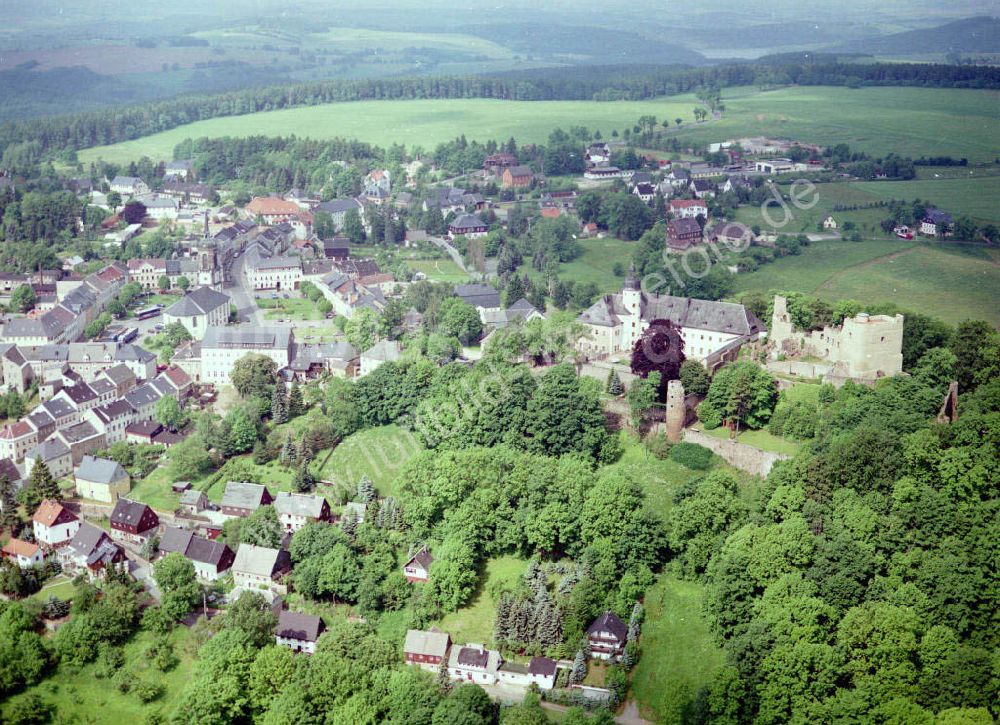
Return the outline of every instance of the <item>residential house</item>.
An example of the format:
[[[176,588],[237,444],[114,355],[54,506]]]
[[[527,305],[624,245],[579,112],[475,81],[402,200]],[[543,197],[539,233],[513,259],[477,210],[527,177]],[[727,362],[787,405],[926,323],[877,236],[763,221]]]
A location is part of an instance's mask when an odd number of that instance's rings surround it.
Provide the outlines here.
[[[151,419],[136,421],[128,425],[125,430],[125,439],[127,443],[139,445],[153,445],[157,436],[162,433],[164,429],[162,425],[156,421]]]
[[[38,444],[38,433],[26,420],[20,420],[13,423],[7,424],[0,432],[0,458],[13,460],[19,462],[23,460],[26,454]]]
[[[682,189],[688,186],[691,180],[691,176],[688,170],[684,168],[675,165],[671,169],[664,177],[663,182],[674,190]]]
[[[247,213],[253,218],[261,218],[266,225],[273,225],[285,221],[300,211],[299,206],[293,202],[277,197],[253,197],[246,207]]]
[[[534,684],[542,690],[550,690],[554,688],[557,669],[557,661],[544,657],[535,656],[531,659],[527,665],[518,664],[510,662],[502,662],[497,672],[499,684],[526,688]]]
[[[255,353],[269,357],[276,362],[278,369],[286,368],[291,360],[294,339],[291,329],[284,327],[258,327],[245,325],[238,327],[209,327],[201,343],[201,380],[221,386],[230,382],[229,374],[237,360],[250,353]]]
[[[138,380],[147,380],[155,376],[156,368],[156,355],[135,344],[120,344],[116,352],[115,357],[116,363],[123,363],[135,375]]]
[[[707,219],[708,217],[708,208],[704,201],[696,199],[690,200],[673,199],[669,202],[668,211],[673,214],[674,218],[680,219],[689,218],[693,219],[700,215]]]
[[[81,521],[73,512],[57,501],[47,499],[42,501],[32,517],[33,532],[36,541],[46,547],[53,548],[63,546],[72,539],[81,526]]]
[[[617,657],[624,653],[627,637],[627,626],[612,611],[606,611],[589,626],[586,633],[592,657],[600,659],[609,659]]]
[[[97,407],[99,400],[97,393],[86,383],[82,382],[63,388],[51,398],[49,402],[63,400],[76,411],[80,417],[88,410]]]
[[[170,553],[178,553],[191,561],[194,566],[196,576],[203,581],[215,581],[233,566],[235,553],[224,543],[197,536],[192,532],[182,528],[167,526],[160,539],[159,548],[159,559]]]
[[[261,506],[273,504],[274,498],[264,485],[254,483],[230,481],[226,485],[221,506],[221,510],[224,515],[230,517],[248,517]]]
[[[44,410],[53,420],[55,429],[61,429],[79,422],[81,416],[78,411],[63,398],[52,398],[41,403],[38,407]]]
[[[540,312],[523,297],[507,308],[495,310],[483,310],[480,314],[483,324],[492,329],[500,329],[515,323],[525,323],[533,319],[544,319],[544,315]]]
[[[925,211],[924,216],[920,223],[920,233],[927,236],[948,235],[954,222],[953,217],[949,214],[934,208],[930,208]]]
[[[39,545],[16,538],[10,538],[7,543],[2,546],[2,555],[4,559],[10,560],[17,564],[20,568],[27,568],[33,566],[40,566],[44,561],[44,554],[43,550]]]
[[[630,172],[626,171],[614,166],[595,166],[587,169],[584,173],[584,178],[591,180],[606,180],[620,178],[625,178],[630,176]]]
[[[100,433],[104,435],[106,445],[110,446],[126,440],[126,428],[135,421],[136,411],[126,399],[118,399],[113,402],[99,406],[85,413],[84,419],[88,422]]]
[[[481,284],[460,284],[455,286],[455,295],[465,302],[476,308],[482,317],[483,311],[492,310],[499,310],[501,306],[500,301],[500,294],[496,289],[490,286]]]
[[[185,180],[194,177],[194,168],[192,159],[172,161],[165,164],[164,171],[164,179],[173,179],[175,178]]]
[[[463,214],[451,222],[448,227],[449,234],[453,236],[463,235],[469,238],[477,238],[486,236],[489,229],[488,225],[477,216],[472,214]]]
[[[749,178],[745,176],[728,176],[721,189],[723,193],[737,192],[741,189],[751,189],[753,185]]]
[[[181,511],[191,515],[198,515],[209,507],[209,501],[206,494],[202,491],[192,489],[188,489],[181,494],[179,504]]]
[[[172,364],[181,369],[191,378],[194,383],[200,383],[202,376],[201,353],[201,342],[196,340],[191,340],[180,345],[176,350],[172,358]]]
[[[359,356],[355,348],[350,343],[340,342],[336,343],[318,343],[312,344],[294,343],[293,356],[288,368],[289,372],[297,379],[304,381],[318,378],[326,374],[344,378],[352,378],[357,375],[359,364]]]
[[[530,187],[534,180],[534,174],[529,166],[522,165],[504,167],[501,178],[502,180],[501,184],[503,188],[521,189]]]
[[[185,203],[199,205],[208,203],[216,193],[212,186],[197,183],[181,181],[165,181],[162,188],[163,193]]]
[[[359,376],[364,376],[372,372],[386,362],[395,361],[401,357],[402,347],[398,341],[383,340],[377,343],[371,348],[363,352],[360,357]]]
[[[823,220],[822,225],[823,229],[828,231],[831,230],[838,230],[838,224],[836,220],[831,216],[833,215],[829,215]]]
[[[129,176],[116,176],[109,183],[110,191],[119,193],[125,199],[131,197],[149,193],[149,187],[141,178]]]
[[[696,219],[690,218],[681,218],[667,221],[666,240],[667,248],[671,251],[682,251],[702,242],[702,228]]]
[[[289,553],[282,549],[275,549],[243,543],[239,547],[232,566],[233,577],[236,591],[248,590],[263,593],[271,598],[275,595],[284,595],[287,591],[281,580],[291,569],[291,561]]]
[[[31,366],[17,346],[13,344],[3,345],[3,351],[0,355],[0,375],[4,387],[8,390],[13,390],[23,395],[35,377],[35,373]]]
[[[712,228],[709,237],[715,243],[722,243],[734,248],[746,248],[753,241],[753,235],[752,230],[744,225],[737,222],[729,222],[720,224]]]
[[[110,517],[111,533],[112,537],[120,540],[137,544],[142,544],[151,536],[155,534],[159,526],[159,519],[155,512],[146,504],[119,497]]]
[[[640,198],[639,199],[648,204],[653,202],[656,196],[657,190],[656,186],[650,183],[641,182],[643,183],[636,183],[631,192]]]
[[[429,581],[429,570],[432,563],[433,559],[426,546],[424,546],[405,563],[403,567],[403,572],[408,582],[412,583]]]
[[[329,201],[320,203],[313,212],[324,212],[330,215],[336,232],[343,231],[347,214],[350,210],[354,210],[363,219],[364,206],[362,202],[356,199],[336,199]]]
[[[59,549],[59,557],[65,571],[72,573],[85,573],[92,579],[102,575],[109,568],[126,562],[125,550],[111,539],[108,533],[102,529],[89,523],[83,522],[67,545]]]
[[[40,443],[25,456],[25,479],[30,478],[32,468],[39,462],[45,463],[53,477],[58,479],[71,474],[74,465],[70,448],[65,442],[54,437]]]
[[[430,631],[416,630],[408,630],[404,642],[404,657],[407,664],[417,666],[435,673],[439,670],[441,662],[446,659],[451,644],[450,635],[432,628]]]
[[[474,644],[470,643],[463,646],[452,646],[448,666],[448,673],[451,679],[483,685],[492,685],[498,682],[498,672],[502,659],[498,651],[486,649],[483,644]]]
[[[13,486],[15,491],[22,489],[25,484],[23,473],[11,458],[0,458],[0,481],[4,478]],[[2,510],[2,502],[0,502],[0,510]]]
[[[79,465],[84,456],[94,451],[106,448],[107,444],[105,437],[94,425],[87,421],[83,421],[57,431],[50,440],[63,442],[70,450],[72,466]]]
[[[172,365],[165,370],[153,381],[165,395],[170,395],[182,401],[191,395],[194,389],[193,380],[187,372],[177,365]]]
[[[331,303],[334,313],[350,319],[357,310],[368,308],[380,312],[385,308],[387,301],[384,294],[378,286],[370,287],[362,283],[360,279],[354,278],[340,271],[334,271],[324,277],[318,287],[326,299]]]
[[[488,155],[484,160],[483,169],[487,174],[502,175],[504,169],[518,165],[518,160],[516,156],[510,153],[504,152],[494,154]]]
[[[693,179],[689,187],[694,196],[700,200],[708,198],[713,198],[716,194],[715,184],[705,179]]]
[[[325,630],[325,626],[322,619],[318,616],[282,610],[279,614],[275,634],[276,645],[289,647],[295,652],[303,652],[309,654],[315,653],[318,639]]]
[[[230,297],[209,287],[199,287],[187,293],[179,300],[165,309],[163,313],[164,324],[181,323],[195,339],[202,339],[209,326],[224,326],[228,322],[230,311]]]
[[[179,204],[178,199],[172,196],[163,194],[153,194],[141,198],[140,200],[146,208],[146,216],[157,221],[170,220],[177,220],[179,209]]]
[[[267,257],[247,257],[244,270],[245,276],[250,287],[255,290],[293,290],[298,288],[302,280],[302,261],[300,257],[284,256]]]
[[[364,194],[369,200],[380,203],[391,195],[391,180],[389,171],[381,169],[374,169],[365,178],[363,182]]]
[[[91,499],[108,503],[116,503],[119,497],[127,495],[130,490],[131,479],[126,470],[116,461],[87,455],[83,457],[74,474],[77,495],[82,498]]]
[[[299,493],[279,492],[273,501],[273,505],[278,515],[279,521],[284,531],[289,532],[296,532],[309,523],[322,522],[328,523],[332,521],[332,517],[329,505],[326,499],[319,495]]]

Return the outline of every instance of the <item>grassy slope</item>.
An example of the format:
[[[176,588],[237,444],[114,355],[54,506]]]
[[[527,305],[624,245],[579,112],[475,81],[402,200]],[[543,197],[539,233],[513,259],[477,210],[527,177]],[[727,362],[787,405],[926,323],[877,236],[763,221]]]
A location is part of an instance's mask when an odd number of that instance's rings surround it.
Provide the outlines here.
[[[170,635],[181,663],[167,674],[154,669],[144,653],[154,637],[146,632],[139,633],[125,648],[127,665],[146,679],[161,683],[165,688],[164,696],[144,706],[134,694],[122,694],[106,680],[95,678],[93,663],[76,670],[68,667],[60,667],[40,684],[28,690],[56,707],[53,723],[136,723],[147,722],[152,713],[169,714],[177,702],[190,675],[194,656],[189,630],[185,627],[179,627]]]
[[[971,175],[967,178],[946,178],[888,182],[856,182],[849,185],[853,188],[877,198],[912,199],[920,198],[956,215],[967,215],[980,223],[1000,224],[1000,176],[980,177]]]
[[[521,577],[527,567],[527,560],[511,555],[506,555],[487,562],[484,574],[480,579],[480,587],[471,602],[466,606],[444,617],[438,625],[440,629],[449,633],[454,643],[487,643],[491,641],[496,604],[489,593],[496,583],[501,581],[512,582]]]
[[[652,114],[658,117],[689,116],[694,102],[691,97],[681,96],[667,100],[647,101],[621,101],[598,103],[579,101],[525,102],[484,99],[446,99],[391,101],[366,101],[330,104],[200,121],[147,137],[110,146],[87,149],[79,154],[84,165],[98,158],[120,162],[147,156],[156,159],[169,159],[176,144],[186,138],[232,136],[259,134],[273,136],[294,134],[316,138],[344,137],[385,145],[397,143],[428,148],[462,134],[471,139],[486,140],[516,137],[519,143],[543,143],[553,128],[580,125],[600,129],[606,137],[613,129],[634,124],[640,115]]]
[[[416,272],[424,272],[429,280],[453,283],[463,283],[469,281],[469,275],[462,271],[452,259],[441,259],[439,260],[408,260],[407,265]]]
[[[367,475],[382,495],[395,495],[394,480],[407,461],[423,449],[415,437],[408,431],[395,424],[359,432],[345,439],[324,463],[324,453],[316,458],[323,464],[318,477],[353,489],[363,475]]]
[[[830,300],[850,298],[874,302],[893,302],[906,309],[936,316],[952,323],[974,316],[1000,325],[1000,311],[997,304],[997,291],[1000,287],[1000,255],[994,249],[898,241],[839,242],[816,242],[796,257],[787,257],[765,266],[755,273],[737,276],[736,285],[739,290],[781,290],[806,292]]]

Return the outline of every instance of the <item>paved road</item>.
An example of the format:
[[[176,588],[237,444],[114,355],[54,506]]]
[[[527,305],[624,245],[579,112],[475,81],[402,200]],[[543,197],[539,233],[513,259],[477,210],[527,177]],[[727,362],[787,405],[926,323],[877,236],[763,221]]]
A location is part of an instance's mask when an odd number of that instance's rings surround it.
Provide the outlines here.
[[[446,251],[458,267],[464,272],[468,273],[461,255],[454,246],[452,246],[446,239],[439,237],[429,236],[428,238],[433,244]]]
[[[257,307],[253,294],[246,286],[246,279],[243,273],[244,269],[245,255],[241,255],[232,264],[232,279],[231,286],[225,288],[224,292],[232,297],[232,302],[237,308],[239,321],[261,326],[265,324],[262,311]]]

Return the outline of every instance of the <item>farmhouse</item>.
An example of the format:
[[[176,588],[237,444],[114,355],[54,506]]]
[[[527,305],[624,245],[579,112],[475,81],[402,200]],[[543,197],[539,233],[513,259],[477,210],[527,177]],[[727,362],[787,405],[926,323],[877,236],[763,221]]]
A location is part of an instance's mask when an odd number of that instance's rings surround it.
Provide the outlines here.
[[[702,228],[696,219],[688,218],[673,219],[667,223],[666,238],[666,245],[670,251],[682,251],[702,242]]]
[[[692,180],[689,188],[696,198],[700,200],[714,197],[716,193],[714,184],[706,179],[696,179]]]
[[[407,664],[419,666],[430,671],[437,672],[441,663],[447,656],[451,643],[450,637],[447,633],[433,629],[429,631],[415,630],[408,630],[404,643],[404,656]]]
[[[448,229],[449,233],[454,236],[463,235],[470,238],[477,238],[485,236],[488,232],[489,228],[478,216],[470,214],[463,214],[450,223]]]
[[[14,561],[19,567],[24,568],[40,565],[44,562],[44,553],[41,547],[36,544],[15,538],[11,538],[2,548],[2,552],[3,558]]]
[[[116,503],[119,497],[129,494],[131,480],[129,475],[122,466],[115,461],[86,455],[81,461],[75,472],[76,494],[82,498],[91,499],[108,503]]]
[[[578,348],[586,354],[601,357],[632,349],[633,345],[653,320],[665,319],[678,328],[685,343],[685,352],[688,358],[698,360],[711,369],[722,363],[722,355],[737,352],[743,341],[756,340],[765,329],[764,324],[742,305],[666,295],[647,294],[641,291],[638,278],[631,269],[621,293],[603,296],[576,319],[587,327],[589,334],[578,341]]]
[[[838,230],[838,224],[832,215],[828,215],[822,222],[822,226],[824,230]]]
[[[624,651],[627,635],[627,626],[612,612],[606,611],[591,624],[586,633],[592,657],[604,659],[620,656]]]
[[[694,218],[700,215],[706,219],[708,216],[708,208],[704,201],[696,199],[694,200],[684,200],[676,199],[669,202],[668,211],[676,218],[682,219],[687,218]]]
[[[159,519],[156,514],[148,505],[121,497],[117,501],[110,518],[111,534],[113,538],[136,544],[142,544],[146,539],[155,534],[159,526]]]
[[[392,362],[398,360],[402,353],[402,349],[401,344],[397,341],[384,340],[377,343],[372,347],[362,353],[360,357],[359,371],[358,376],[362,377],[372,372],[386,362]]]
[[[517,165],[518,161],[516,156],[507,152],[503,152],[489,155],[485,158],[483,166],[484,171],[488,173],[502,174],[502,170],[508,167]]]
[[[159,544],[159,558],[175,552],[192,561],[197,577],[205,581],[215,581],[232,566],[235,556],[231,549],[224,543],[200,537],[185,529],[167,526],[164,531]]]
[[[325,630],[325,626],[320,616],[292,612],[287,610],[282,610],[279,615],[275,633],[276,644],[290,648],[295,652],[303,652],[310,654],[315,652],[317,643],[320,636]]]
[[[715,225],[712,229],[709,236],[713,242],[726,244],[735,247],[749,245],[753,238],[752,230],[742,224],[735,222],[728,222]]]
[[[309,523],[333,521],[328,502],[323,496],[299,493],[279,492],[274,500],[273,504],[283,529],[288,532],[296,532]]]
[[[271,196],[273,197],[254,197],[247,205],[246,210],[249,215],[255,218],[259,217],[266,225],[274,225],[286,220],[299,212],[299,206],[293,202]]]
[[[272,504],[274,499],[264,485],[245,482],[229,481],[226,486],[221,506],[221,510],[224,515],[230,517],[248,517],[261,506]]]
[[[200,287],[187,293],[179,300],[165,309],[163,313],[164,324],[181,323],[195,339],[202,339],[209,326],[221,326],[226,324],[229,318],[230,297],[207,287]]]
[[[534,175],[529,166],[523,165],[517,165],[504,168],[501,178],[501,183],[503,188],[525,188],[530,187],[534,179]]]
[[[947,235],[950,231],[953,221],[953,217],[948,213],[932,208],[928,208],[925,212],[924,216],[920,223],[920,231],[922,235],[930,236]]]
[[[291,569],[291,561],[288,551],[243,543],[239,547],[234,560],[232,568],[234,582],[238,591],[246,590],[257,591],[270,597],[286,594],[286,587],[279,582]]]
[[[33,531],[36,541],[46,547],[53,548],[64,545],[75,536],[81,525],[80,520],[74,513],[58,502],[46,499],[40,504],[32,518]]]
[[[206,494],[202,491],[194,489],[188,489],[181,494],[179,501],[180,509],[184,512],[191,515],[197,515],[208,508],[209,501]]]
[[[623,178],[629,176],[629,172],[621,170],[620,168],[613,166],[596,166],[587,169],[584,173],[584,178],[591,180],[602,180],[619,178]]]
[[[123,198],[149,193],[149,187],[141,178],[129,176],[116,176],[109,183],[110,191],[119,193]]]
[[[527,666],[503,661],[498,671],[499,683],[528,688],[534,683],[542,690],[550,690],[554,688],[557,671],[558,667],[556,661],[546,657],[536,656],[531,658]]]
[[[448,665],[448,673],[452,679],[488,685],[496,684],[498,680],[498,671],[502,660],[499,652],[495,650],[488,650],[481,644],[467,644],[452,647]]]
[[[640,198],[639,199],[648,204],[654,200],[657,192],[656,186],[651,183],[644,182],[640,183],[636,183],[631,192]]]
[[[433,559],[425,545],[405,563],[403,567],[403,573],[409,583],[426,582],[429,578],[429,572]]]

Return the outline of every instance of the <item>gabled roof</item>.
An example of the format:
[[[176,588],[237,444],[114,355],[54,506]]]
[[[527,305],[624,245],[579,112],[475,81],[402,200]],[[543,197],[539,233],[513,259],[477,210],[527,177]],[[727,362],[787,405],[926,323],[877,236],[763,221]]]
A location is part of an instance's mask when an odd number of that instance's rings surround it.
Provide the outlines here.
[[[66,394],[74,404],[80,405],[95,400],[98,396],[90,386],[86,383],[81,382],[75,385],[63,388],[62,392]]]
[[[293,515],[314,518],[322,516],[325,501],[324,497],[318,495],[283,492],[278,492],[272,504],[279,514]]]
[[[254,349],[283,349],[288,347],[291,337],[290,327],[261,327],[244,325],[240,327],[209,327],[202,341],[202,349],[233,348],[245,348],[249,352]]]
[[[93,413],[98,419],[104,423],[108,423],[123,417],[134,414],[135,410],[132,406],[126,399],[123,398],[107,404],[94,408]]]
[[[500,293],[495,289],[487,285],[477,284],[460,284],[455,286],[455,295],[472,306],[476,307],[491,308],[500,307]]]
[[[40,550],[39,546],[35,544],[15,538],[11,538],[2,548],[3,553],[15,557],[19,556],[27,558],[33,558]]]
[[[13,440],[35,433],[35,431],[26,421],[20,420],[5,426],[0,432],[0,439],[9,440]]]
[[[317,641],[324,627],[323,623],[320,617],[312,615],[282,610],[279,615],[275,634],[280,637],[310,642]]]
[[[534,656],[530,661],[528,667],[528,672],[532,675],[550,677],[555,675],[558,663],[554,660],[543,656]]]
[[[246,482],[229,481],[226,486],[221,506],[252,510],[256,510],[262,504],[265,494],[270,498],[270,493],[264,485]]]
[[[387,362],[398,360],[400,358],[402,350],[398,341],[383,340],[377,343],[371,348],[362,353],[362,357],[372,360]]]
[[[290,559],[287,551],[243,543],[239,547],[233,565],[233,570],[238,572],[251,574],[270,578],[290,565]]]
[[[463,214],[458,217],[449,224],[449,229],[461,230],[462,229],[476,229],[489,226],[477,216],[472,214]]]
[[[627,635],[627,627],[617,615],[610,611],[606,611],[601,615],[588,627],[587,632],[589,634],[600,632],[609,632],[619,640],[624,641]]]
[[[59,438],[53,437],[44,441],[34,448],[27,456],[28,457],[36,460],[40,460],[47,463],[66,456],[69,456],[71,452],[68,446]]]
[[[88,566],[92,566],[101,560],[106,564],[110,564],[123,551],[111,539],[109,535],[104,530],[86,522],[82,522],[81,526],[69,543],[69,549],[79,556],[84,557]]]
[[[148,505],[142,503],[119,497],[111,515],[110,521],[112,525],[138,527],[142,520],[143,516],[147,511],[151,511]],[[156,522],[150,529],[159,524],[157,519],[154,512],[154,518]]]
[[[32,521],[47,527],[74,521],[79,519],[74,513],[57,501],[46,499],[41,502],[32,517]]]
[[[136,380],[136,376],[128,366],[123,363],[119,363],[103,371],[102,374],[117,385]]]
[[[82,459],[75,473],[76,478],[99,483],[110,484],[127,478],[128,474],[120,464],[112,460],[85,455]]]
[[[223,560],[230,549],[226,544],[194,535],[192,532],[181,528],[167,526],[159,544],[160,551],[167,553],[179,553],[193,561],[218,566]]]
[[[425,570],[429,570],[431,565],[433,562],[433,558],[425,546],[424,546],[406,562],[407,566],[411,563],[417,563]]]
[[[71,415],[76,411],[64,399],[58,398],[52,398],[40,404],[41,407],[55,419],[57,419]]]
[[[411,629],[407,631],[404,643],[404,653],[417,654],[434,656],[443,658],[446,654],[450,643],[450,638],[447,633],[434,630],[429,631],[415,630]]]
[[[9,458],[0,458],[0,479],[6,478],[11,483],[16,483],[22,480],[23,474],[14,462]]]
[[[229,305],[230,297],[209,287],[198,287],[164,310],[164,314],[179,317],[206,314],[224,305]]]

